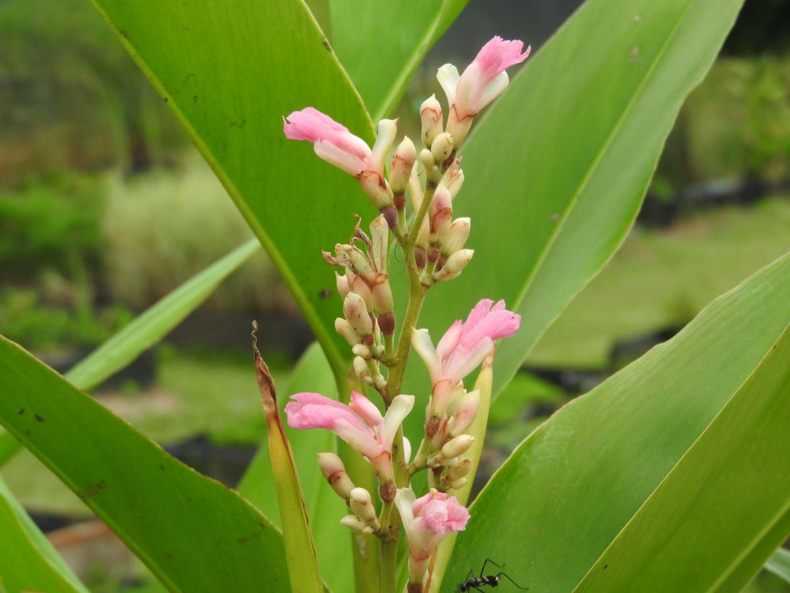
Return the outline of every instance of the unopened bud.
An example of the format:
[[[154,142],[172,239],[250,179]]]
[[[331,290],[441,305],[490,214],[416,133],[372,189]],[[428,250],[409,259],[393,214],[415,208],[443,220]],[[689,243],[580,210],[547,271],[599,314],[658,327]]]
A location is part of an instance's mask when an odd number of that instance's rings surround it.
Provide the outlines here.
[[[468,249],[462,249],[451,254],[442,268],[433,275],[435,281],[445,281],[453,279],[460,275],[463,270],[470,262],[474,254],[474,250]]]
[[[404,137],[397,149],[392,160],[390,179],[391,188],[396,194],[405,192],[417,154],[416,149],[413,143],[408,137]]]
[[[377,136],[371,154],[371,161],[374,165],[379,173],[383,175],[384,171],[384,162],[393,144],[397,134],[397,120],[387,119],[383,119],[379,121],[377,128]]]
[[[449,484],[451,490],[459,490],[465,486],[468,482],[468,479],[465,477],[463,477]]]
[[[455,437],[443,445],[441,451],[442,456],[446,459],[451,459],[459,456],[465,453],[471,446],[475,439],[470,435],[462,435]]]
[[[446,474],[448,479],[452,482],[458,480],[463,477],[467,475],[471,470],[472,463],[471,459],[465,458],[460,462],[448,468]]]
[[[375,207],[380,210],[393,204],[393,199],[392,193],[386,181],[381,174],[373,170],[365,170],[359,174],[358,178],[364,190],[372,200]]]
[[[440,178],[440,171],[435,162],[432,154],[430,150],[424,147],[419,154],[419,159],[425,171],[428,183],[435,186],[438,182]]]
[[[463,185],[464,179],[464,173],[460,166],[460,159],[455,159],[443,176],[441,181],[441,185],[445,186],[454,198],[458,195]]]
[[[455,220],[442,231],[439,238],[445,253],[449,255],[463,248],[469,236],[471,228],[471,219],[467,217],[463,217]]]
[[[448,117],[447,130],[452,136],[458,148],[464,141],[474,121],[474,116],[470,115],[459,120],[456,114],[456,109],[452,108]]]
[[[360,338],[372,335],[373,329],[373,324],[368,309],[364,300],[361,296],[354,292],[349,292],[344,300],[344,316],[349,323]]]
[[[355,487],[347,473],[344,465],[341,459],[334,453],[325,452],[318,454],[318,460],[321,471],[334,491],[342,498],[347,502],[351,492]]]
[[[357,344],[352,347],[352,353],[356,356],[362,357],[367,360],[371,358],[371,352],[368,346],[361,344]]]
[[[479,390],[475,390],[464,395],[461,399],[448,425],[450,434],[454,437],[462,434],[472,423],[476,416],[480,401],[480,394]]]
[[[370,494],[366,489],[357,487],[351,491],[349,499],[349,504],[352,511],[358,518],[366,524],[377,530],[379,524],[375,508],[372,503],[372,499]]]
[[[355,374],[359,380],[365,383],[371,383],[372,379],[368,365],[366,360],[359,356],[355,356],[352,363],[353,369]]]
[[[380,273],[386,273],[387,268],[389,237],[389,225],[384,214],[373,219],[370,225],[371,239],[371,257],[375,270]]]
[[[422,103],[420,109],[420,113],[422,128],[422,139],[423,143],[426,147],[430,147],[435,137],[443,131],[443,118],[441,105],[434,95],[432,95]]]
[[[353,270],[353,277],[349,276],[349,282],[352,290],[356,292],[356,277],[360,276],[368,282],[374,281],[376,273],[366,255],[360,249],[353,245],[340,243],[335,245],[336,259],[345,266]]]
[[[341,525],[347,527],[356,532],[364,534],[371,534],[374,532],[373,528],[367,525],[354,515],[345,515],[340,521]]]
[[[345,318],[337,318],[335,321],[335,328],[338,334],[340,335],[353,347],[359,344],[360,338],[351,325]]]
[[[447,132],[443,132],[435,137],[431,146],[431,151],[435,162],[441,164],[447,160],[453,152],[454,148],[453,139],[451,135]]]
[[[431,205],[431,212],[430,227],[432,233],[439,234],[444,234],[449,229],[452,218],[452,197],[449,191],[443,186],[439,185],[436,190]]]
[[[347,274],[340,274],[336,273],[336,283],[337,291],[343,299],[349,293],[351,289],[351,285]]]
[[[374,286],[372,293],[372,297],[374,305],[374,309],[378,314],[392,312],[394,304],[393,301],[393,297],[389,280],[386,280]]]
[[[381,333],[385,336],[389,336],[393,335],[395,328],[395,318],[393,312],[386,312],[378,315],[377,319]]]

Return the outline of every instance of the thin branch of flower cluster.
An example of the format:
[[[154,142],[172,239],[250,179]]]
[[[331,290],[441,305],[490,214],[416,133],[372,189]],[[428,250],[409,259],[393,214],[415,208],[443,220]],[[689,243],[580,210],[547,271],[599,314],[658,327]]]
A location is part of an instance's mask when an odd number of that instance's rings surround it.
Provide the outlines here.
[[[465,179],[458,153],[478,114],[505,90],[510,80],[505,70],[529,57],[521,41],[505,41],[497,36],[488,42],[461,75],[451,63],[440,67],[436,76],[447,98],[447,118],[435,96],[428,97],[420,107],[422,148],[418,151],[412,140],[405,136],[394,150],[398,122],[385,118],[378,123],[376,140],[372,148],[343,126],[311,106],[292,113],[285,119],[284,132],[289,139],[310,141],[319,157],[355,177],[379,213],[366,232],[358,220],[351,240],[322,255],[336,269],[337,290],[343,299],[343,315],[335,321],[336,330],[348,343],[353,355],[352,369],[359,381],[381,396],[384,412],[362,393],[352,391],[348,405],[315,393],[295,393],[285,408],[292,429],[329,429],[365,457],[374,469],[379,483],[380,511],[371,492],[353,484],[340,457],[328,452],[319,454],[319,467],[337,494],[346,502],[349,512],[340,523],[359,533],[381,537],[381,588],[388,593],[396,588],[397,543],[403,526],[409,549],[409,593],[423,592],[430,563],[439,543],[446,535],[465,529],[470,512],[447,492],[462,487],[470,477],[471,462],[463,457],[475,439],[466,433],[477,413],[480,393],[466,390],[463,380],[493,353],[495,341],[517,332],[521,317],[507,310],[503,301],[481,300],[463,321],[453,323],[435,347],[427,330],[417,328],[424,299],[434,284],[454,280],[470,264],[475,251],[466,247],[471,228],[470,218],[453,218],[453,204]],[[423,436],[414,456],[400,426],[415,404],[415,396],[401,393],[404,372],[412,347],[425,362],[432,384]],[[398,338],[388,266],[392,237],[402,249],[409,280],[408,302]],[[429,470],[430,491],[419,498],[411,489],[411,477],[420,470]]]

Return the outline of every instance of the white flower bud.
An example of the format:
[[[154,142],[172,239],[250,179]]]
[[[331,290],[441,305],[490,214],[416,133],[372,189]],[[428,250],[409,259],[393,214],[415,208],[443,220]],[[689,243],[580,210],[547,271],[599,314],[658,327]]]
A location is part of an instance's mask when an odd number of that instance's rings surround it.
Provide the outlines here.
[[[362,357],[367,360],[371,358],[371,352],[367,345],[361,344],[357,344],[352,347],[352,353],[356,356]]]
[[[379,174],[383,176],[384,172],[384,162],[387,155],[390,151],[397,134],[397,120],[387,119],[383,119],[378,122],[376,140],[372,149],[371,160]]]
[[[351,492],[355,487],[348,475],[341,459],[334,453],[325,452],[318,454],[318,462],[323,475],[336,493],[347,502]]]
[[[431,146],[431,152],[436,163],[444,163],[451,155],[454,149],[453,138],[448,132],[443,132],[435,137]]]
[[[343,309],[344,311],[344,316],[357,334],[363,341],[366,336],[372,335],[373,331],[373,324],[368,309],[364,300],[360,295],[354,292],[349,292],[344,301]]]
[[[370,253],[373,266],[378,273],[386,273],[387,270],[389,238],[389,226],[384,216],[379,214],[370,224],[370,230],[371,248]]]
[[[374,309],[379,315],[392,312],[394,306],[393,297],[389,280],[386,280],[374,286],[372,293],[372,297],[374,305]],[[382,331],[387,335],[391,335],[391,331],[387,332],[385,327],[381,327]]]
[[[454,482],[467,475],[471,471],[472,461],[466,457],[460,462],[448,468],[446,473],[448,481]]]
[[[417,155],[415,146],[409,137],[404,137],[396,150],[392,161],[391,168],[390,181],[393,192],[397,193],[401,193],[406,190],[415,160]]]
[[[355,356],[352,363],[353,369],[355,374],[360,381],[370,384],[372,382],[372,378],[370,372],[367,362],[365,359],[359,356]]]
[[[440,176],[440,171],[435,162],[432,154],[430,150],[425,148],[420,151],[419,158],[421,164],[422,164],[428,180],[434,184],[438,183]]]
[[[374,532],[373,528],[367,525],[354,515],[345,515],[340,521],[341,525],[347,527],[356,532],[363,534],[371,534]]]
[[[459,159],[456,159],[442,177],[441,184],[448,189],[454,199],[458,194],[463,186],[464,178],[464,173],[460,166]]]
[[[335,321],[335,328],[338,334],[340,335],[353,347],[359,344],[360,338],[351,325],[345,318],[337,318]]]
[[[474,250],[468,249],[462,249],[451,254],[444,266],[437,272],[433,274],[434,280],[439,281],[445,281],[453,279],[460,275],[463,270],[470,262],[474,254]]]
[[[372,499],[370,494],[366,489],[357,487],[350,491],[349,504],[352,511],[361,521],[377,530],[379,525],[375,509],[372,503]]]
[[[420,109],[420,113],[422,128],[422,139],[423,143],[426,147],[430,147],[435,137],[443,131],[443,118],[441,105],[434,95],[432,95],[422,103]]]
[[[474,116],[470,115],[459,120],[457,113],[455,108],[452,108],[448,116],[447,131],[452,135],[457,147],[461,146],[469,132],[474,121]]]
[[[452,221],[440,234],[439,239],[445,253],[449,255],[463,248],[469,236],[471,228],[471,219],[467,217],[463,217]]]
[[[368,195],[377,209],[382,209],[393,204],[393,196],[389,186],[383,176],[376,171],[371,170],[361,171],[358,177],[363,189]]]
[[[459,456],[465,453],[471,446],[475,439],[470,435],[462,435],[455,437],[443,445],[441,451],[442,458],[451,459]]]
[[[451,490],[458,490],[462,488],[468,483],[468,479],[465,477],[463,477],[449,484]]]
[[[449,433],[454,437],[462,434],[471,425],[475,418],[480,404],[480,393],[478,389],[464,395],[461,399],[449,422],[448,427]]]
[[[349,279],[348,274],[341,274],[335,273],[336,279],[336,283],[337,291],[343,299],[350,291],[351,287]]]

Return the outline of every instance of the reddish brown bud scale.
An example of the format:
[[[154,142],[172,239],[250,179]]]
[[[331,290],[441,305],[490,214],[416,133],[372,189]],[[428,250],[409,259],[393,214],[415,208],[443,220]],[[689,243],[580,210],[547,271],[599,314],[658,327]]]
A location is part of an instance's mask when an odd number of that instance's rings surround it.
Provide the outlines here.
[[[381,214],[383,215],[390,229],[396,229],[398,222],[398,212],[396,207],[390,206],[386,206],[380,210]]]
[[[388,336],[393,335],[395,328],[395,321],[394,314],[390,312],[384,313],[378,316],[377,320],[381,331],[383,335]]]

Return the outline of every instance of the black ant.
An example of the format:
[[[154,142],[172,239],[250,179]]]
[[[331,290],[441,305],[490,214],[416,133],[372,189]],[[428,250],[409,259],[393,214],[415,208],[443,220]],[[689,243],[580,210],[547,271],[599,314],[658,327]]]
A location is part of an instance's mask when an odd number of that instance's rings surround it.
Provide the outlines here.
[[[504,567],[489,559],[485,559],[478,576],[472,576],[473,571],[470,569],[465,581],[459,585],[457,591],[460,593],[466,593],[473,589],[479,593],[485,593],[480,587],[488,586],[494,588],[498,586],[501,578],[505,578],[520,590],[528,591],[528,587],[523,587],[520,585],[504,572],[501,571],[494,575],[484,575],[486,568],[489,563],[493,565],[497,568],[501,569]]]

